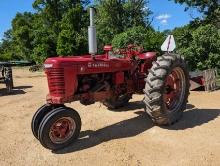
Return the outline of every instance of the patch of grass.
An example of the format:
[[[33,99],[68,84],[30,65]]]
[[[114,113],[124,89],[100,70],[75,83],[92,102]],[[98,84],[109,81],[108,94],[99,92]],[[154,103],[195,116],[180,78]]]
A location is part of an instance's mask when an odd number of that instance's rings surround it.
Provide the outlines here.
[[[220,76],[217,80],[217,84],[220,88]]]

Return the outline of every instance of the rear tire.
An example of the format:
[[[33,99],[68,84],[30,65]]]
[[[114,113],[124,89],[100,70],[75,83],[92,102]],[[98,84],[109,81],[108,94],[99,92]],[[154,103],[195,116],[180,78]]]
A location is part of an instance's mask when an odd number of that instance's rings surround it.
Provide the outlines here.
[[[182,115],[183,111],[186,109],[186,105],[188,100],[189,90],[189,73],[187,69],[187,65],[182,57],[178,55],[174,54],[166,54],[157,58],[157,62],[154,62],[152,67],[149,71],[148,77],[146,79],[146,83],[144,91],[145,95],[144,100],[146,107],[146,111],[151,118],[155,124],[162,125],[170,125],[174,123],[179,120]]]
[[[38,134],[40,143],[46,148],[52,150],[57,150],[65,147],[76,140],[78,137],[80,133],[81,127],[81,119],[78,113],[74,110],[70,108],[66,107],[62,107],[55,109],[48,113],[43,119],[39,127]]]

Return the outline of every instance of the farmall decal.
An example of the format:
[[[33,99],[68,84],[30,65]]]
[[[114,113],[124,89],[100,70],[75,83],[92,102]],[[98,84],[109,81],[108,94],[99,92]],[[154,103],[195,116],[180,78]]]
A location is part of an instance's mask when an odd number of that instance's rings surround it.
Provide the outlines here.
[[[102,62],[89,62],[88,64],[88,68],[104,68],[102,67],[106,68],[109,68],[110,67],[108,63]]]

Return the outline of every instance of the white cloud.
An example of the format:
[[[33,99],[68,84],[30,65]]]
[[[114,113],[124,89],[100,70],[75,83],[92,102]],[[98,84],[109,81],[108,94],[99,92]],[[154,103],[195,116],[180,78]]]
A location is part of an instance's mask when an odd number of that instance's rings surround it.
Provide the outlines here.
[[[172,15],[166,14],[162,14],[158,16],[157,15],[156,19],[161,20],[166,19],[166,20],[172,17],[170,16]]]
[[[172,18],[171,17],[171,15],[167,14],[162,14],[158,16],[157,15],[156,19],[159,20],[162,25],[167,25],[168,23],[168,19]]]
[[[164,19],[160,21],[161,24],[166,25],[168,24],[168,20]]]
[[[143,9],[143,11],[148,11],[149,9],[149,7],[145,6]]]

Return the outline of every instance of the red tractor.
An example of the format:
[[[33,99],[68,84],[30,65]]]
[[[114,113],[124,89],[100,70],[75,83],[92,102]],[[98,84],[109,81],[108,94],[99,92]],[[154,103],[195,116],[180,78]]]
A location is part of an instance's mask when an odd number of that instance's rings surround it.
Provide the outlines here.
[[[78,137],[81,129],[81,120],[79,114],[73,109],[65,106],[64,104],[79,100],[84,105],[89,105],[98,101],[101,102],[110,109],[116,109],[127,104],[134,94],[144,94],[144,100],[146,113],[150,116],[154,123],[160,125],[167,125],[175,123],[181,116],[186,107],[189,91],[189,76],[186,63],[179,55],[167,53],[157,58],[156,53],[152,52],[142,53],[141,48],[130,46],[126,49],[113,52],[111,46],[104,46],[105,55],[94,55],[96,51],[96,39],[95,29],[93,23],[93,8],[90,11],[91,20],[89,30],[90,55],[67,57],[62,57],[50,58],[45,61],[44,66],[48,81],[49,93],[47,96],[47,103],[38,109],[32,120],[32,130],[34,135],[44,147],[53,150],[59,149],[64,147],[75,141]]]

